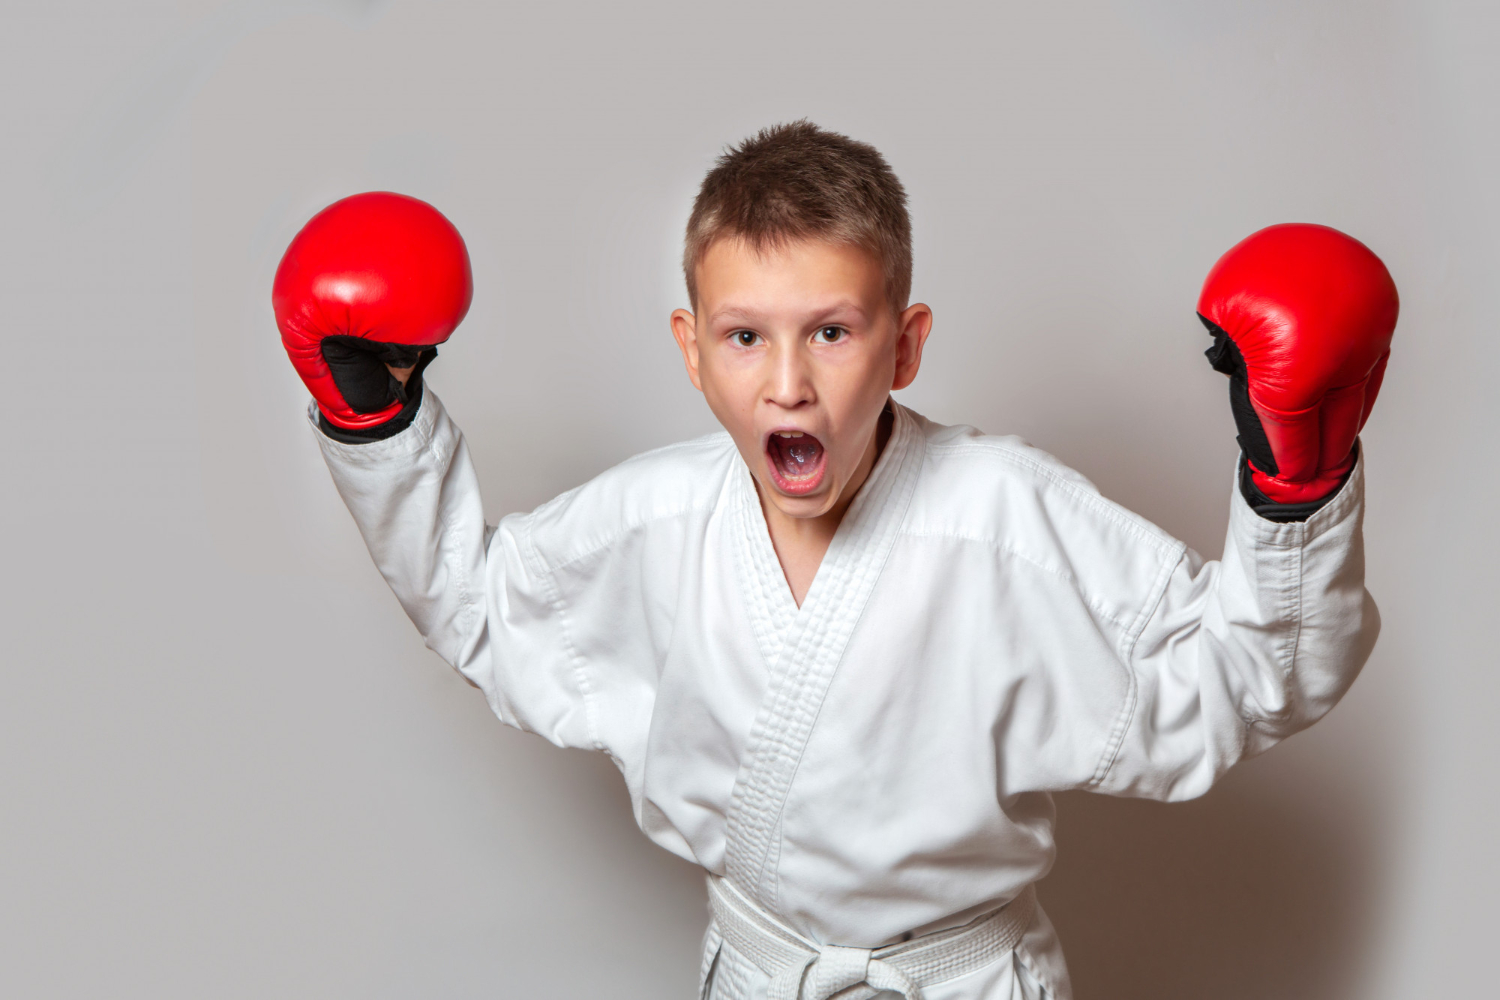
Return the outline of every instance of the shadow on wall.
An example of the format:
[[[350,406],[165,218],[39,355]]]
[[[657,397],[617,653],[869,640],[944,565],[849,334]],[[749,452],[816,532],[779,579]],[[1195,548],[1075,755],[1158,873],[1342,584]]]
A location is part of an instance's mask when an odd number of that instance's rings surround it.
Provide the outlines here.
[[[1070,792],[1057,798],[1059,864],[1039,886],[1041,898],[1060,933],[1079,1000],[1265,1000],[1337,1000],[1364,994],[1360,973],[1373,928],[1373,897],[1381,881],[1362,808],[1342,808],[1336,795],[1325,798],[1273,787],[1273,783],[1235,772],[1202,799],[1174,805]]]

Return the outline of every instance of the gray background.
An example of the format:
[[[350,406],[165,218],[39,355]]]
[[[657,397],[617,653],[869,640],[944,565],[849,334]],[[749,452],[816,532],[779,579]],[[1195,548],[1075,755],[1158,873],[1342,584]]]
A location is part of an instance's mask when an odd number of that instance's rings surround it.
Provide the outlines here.
[[[359,189],[394,188],[434,201],[468,238],[478,285],[471,314],[429,377],[469,434],[493,517],[532,506],[636,451],[712,429],[712,418],[682,373],[665,317],[682,303],[678,238],[696,183],[721,147],[768,123],[804,116],[879,145],[909,187],[916,226],[916,293],[937,311],[923,373],[902,399],[936,419],[1025,435],[1206,554],[1219,552],[1235,445],[1223,380],[1208,369],[1193,308],[1200,279],[1220,252],[1263,224],[1302,219],[1346,228],[1385,257],[1405,300],[1390,373],[1369,429],[1369,576],[1386,628],[1364,677],[1325,723],[1236,772],[1204,799],[1177,807],[1069,796],[1060,800],[1060,863],[1040,891],[1061,930],[1081,998],[1318,998],[1480,995],[1493,986],[1496,786],[1496,416],[1492,352],[1500,22],[1489,5],[1449,2],[1251,2],[610,4],[158,2],[12,3],[0,31],[0,295],[4,319],[3,668],[0,672],[0,992],[9,997],[688,997],[705,910],[696,873],[640,836],[609,762],[505,730],[466,685],[424,649],[374,570],[321,465],[269,312],[270,277],[284,244],[317,207]]]

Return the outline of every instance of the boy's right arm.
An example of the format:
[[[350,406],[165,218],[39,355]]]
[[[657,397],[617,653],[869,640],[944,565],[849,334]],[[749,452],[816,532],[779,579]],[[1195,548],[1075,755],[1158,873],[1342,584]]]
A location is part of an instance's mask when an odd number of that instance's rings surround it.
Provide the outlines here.
[[[507,724],[541,735],[558,745],[597,749],[597,741],[589,726],[585,694],[564,628],[557,584],[531,541],[532,515],[510,515],[494,528],[485,524],[478,478],[463,437],[430,387],[418,387],[418,405],[409,427],[388,438],[356,443],[330,437],[314,405],[308,415],[336,487],[354,519],[375,564],[428,646],[483,691],[493,711]]]
[[[411,426],[393,437],[361,443],[336,440],[318,426],[318,416],[310,407],[309,418],[334,482],[357,525],[374,562],[429,647],[487,692],[490,685],[484,608],[487,529],[485,525],[476,475],[464,440],[431,390],[427,388]]]
[[[315,400],[309,414],[330,472],[378,567],[429,646],[483,690],[501,719],[565,745],[592,746],[580,688],[561,628],[554,586],[527,539],[528,518],[509,517],[493,533],[484,522],[478,481],[462,437],[433,393],[422,385],[422,370],[466,314],[472,289],[468,256],[457,230],[430,205],[398,194],[372,193],[345,198],[319,213],[295,236],[277,271],[272,301],[287,354]],[[521,668],[498,682],[499,661]]]
[[[482,690],[502,720],[565,745],[591,746],[571,665],[567,660],[547,574],[530,545],[526,516],[511,516],[494,530],[485,525],[477,476],[463,437],[429,387],[409,427],[392,437],[360,444],[336,440],[320,429],[314,430],[336,486],[355,521],[376,565],[429,647]],[[497,657],[527,667],[511,673],[504,685],[497,684]]]

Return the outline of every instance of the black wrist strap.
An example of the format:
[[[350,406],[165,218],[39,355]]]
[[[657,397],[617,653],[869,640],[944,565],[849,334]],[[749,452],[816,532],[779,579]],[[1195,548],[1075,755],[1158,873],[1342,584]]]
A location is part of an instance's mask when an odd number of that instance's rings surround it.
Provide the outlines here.
[[[334,440],[349,444],[360,444],[387,439],[408,428],[418,412],[423,394],[423,371],[437,356],[437,347],[422,349],[404,387],[392,376],[393,390],[403,402],[403,407],[395,416],[383,423],[369,428],[357,429],[340,428],[330,423],[325,415],[319,410],[319,428],[326,435]]]

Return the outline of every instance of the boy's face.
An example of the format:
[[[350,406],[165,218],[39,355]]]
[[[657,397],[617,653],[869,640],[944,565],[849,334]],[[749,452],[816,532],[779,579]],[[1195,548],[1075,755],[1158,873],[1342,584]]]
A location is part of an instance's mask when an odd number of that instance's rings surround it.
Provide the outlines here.
[[[710,246],[697,267],[697,314],[677,309],[671,319],[690,377],[733,440],[759,484],[763,500],[790,517],[811,518],[844,509],[873,465],[877,422],[890,391],[908,386],[916,374],[933,315],[925,305],[914,305],[897,314],[889,302],[879,260],[862,249],[806,239],[760,253],[737,239],[722,239]]]

